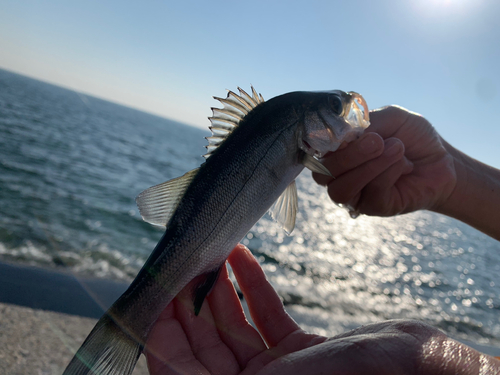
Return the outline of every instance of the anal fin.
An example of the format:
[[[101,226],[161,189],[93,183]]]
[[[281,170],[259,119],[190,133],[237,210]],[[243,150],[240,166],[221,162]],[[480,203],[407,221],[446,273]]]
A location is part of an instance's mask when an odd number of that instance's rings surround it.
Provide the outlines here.
[[[213,270],[203,274],[197,277],[199,281],[194,288],[193,293],[193,297],[194,311],[196,316],[198,315],[202,307],[204,301],[206,297],[210,292],[213,288],[217,280],[223,265]]]

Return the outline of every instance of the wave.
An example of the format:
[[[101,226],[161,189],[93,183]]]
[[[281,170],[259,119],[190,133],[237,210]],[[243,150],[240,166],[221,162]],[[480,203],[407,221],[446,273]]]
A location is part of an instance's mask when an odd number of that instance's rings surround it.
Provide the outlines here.
[[[78,275],[109,279],[120,281],[131,282],[147,258],[135,255],[127,256],[120,251],[111,249],[105,244],[99,244],[90,249],[83,249],[79,251],[52,251],[44,246],[37,246],[32,241],[27,241],[19,247],[9,247],[4,244],[0,243],[0,261],[57,269],[64,269]]]

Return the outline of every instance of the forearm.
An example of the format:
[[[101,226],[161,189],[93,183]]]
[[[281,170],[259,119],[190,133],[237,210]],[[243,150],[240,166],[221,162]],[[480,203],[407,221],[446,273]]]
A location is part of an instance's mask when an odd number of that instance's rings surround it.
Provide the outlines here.
[[[457,150],[447,143],[443,141],[445,147],[453,157],[457,176],[457,182],[455,187],[449,198],[440,206],[434,211],[450,216],[470,225],[496,239],[500,241],[500,170],[488,166],[468,156]]]

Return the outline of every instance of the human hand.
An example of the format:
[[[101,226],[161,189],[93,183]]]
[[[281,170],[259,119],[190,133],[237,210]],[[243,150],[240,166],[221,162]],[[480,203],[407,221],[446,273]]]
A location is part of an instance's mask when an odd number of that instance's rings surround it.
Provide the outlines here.
[[[300,350],[324,341],[326,337],[304,333],[285,311],[281,300],[267,280],[260,266],[249,250],[239,244],[233,251],[228,259],[247,302],[258,331],[247,321],[238,296],[224,266],[214,288],[205,301],[198,316],[194,316],[193,305],[190,291],[192,286],[188,285],[163,312],[150,332],[145,351],[150,375],[185,374],[255,374],[268,363],[286,354]]]
[[[437,329],[418,321],[396,320],[367,325],[337,336],[317,345],[284,356],[273,361],[257,373],[261,375],[300,375],[304,374],[355,375],[361,374],[382,375],[407,374],[420,375],[452,375],[500,374],[500,361],[490,356],[482,354],[467,346],[451,339]]]
[[[346,374],[474,374],[478,373],[491,374],[500,372],[500,362],[452,340],[436,329],[417,321],[390,321],[365,326],[329,339],[325,337],[305,333],[285,311],[280,299],[266,278],[260,266],[248,249],[239,244],[229,257],[229,261],[247,302],[258,331],[251,326],[246,319],[238,297],[224,267],[214,289],[205,302],[198,317],[194,317],[192,302],[189,293],[189,286],[165,309],[150,333],[145,351],[151,375],[190,374],[257,374],[261,375]]]
[[[319,184],[327,186],[329,195],[333,201],[347,206],[357,213],[381,216],[390,216],[422,209],[436,210],[447,200],[455,187],[457,180],[454,159],[447,149],[446,144],[428,121],[421,116],[396,106],[391,106],[370,112],[371,124],[360,138],[337,151],[326,155],[322,161],[336,179],[314,173],[313,177]]]

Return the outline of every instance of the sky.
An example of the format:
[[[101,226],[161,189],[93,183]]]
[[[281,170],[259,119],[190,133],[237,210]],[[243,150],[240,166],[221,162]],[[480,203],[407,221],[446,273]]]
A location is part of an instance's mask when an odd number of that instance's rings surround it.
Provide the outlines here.
[[[1,0],[0,5],[0,68],[8,70],[205,129],[209,125],[210,107],[219,105],[211,96],[224,96],[227,89],[250,89],[251,84],[266,98],[296,90],[352,90],[362,94],[371,108],[397,104],[424,115],[447,141],[464,152],[500,169],[500,120],[498,114],[500,107],[500,2],[496,0],[403,0],[212,1],[45,0]]]

